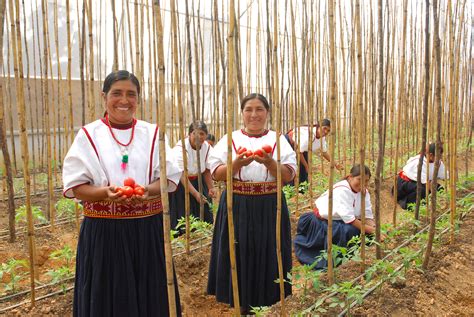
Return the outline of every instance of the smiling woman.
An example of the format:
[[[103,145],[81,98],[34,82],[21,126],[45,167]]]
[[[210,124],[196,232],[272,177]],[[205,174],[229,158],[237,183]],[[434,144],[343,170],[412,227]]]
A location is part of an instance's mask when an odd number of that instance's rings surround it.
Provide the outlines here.
[[[216,217],[209,272],[208,293],[216,296],[217,301],[233,304],[229,248],[228,224],[226,195],[233,195],[233,211],[235,231],[236,256],[239,287],[240,306],[243,314],[249,313],[250,307],[270,306],[280,299],[279,286],[275,281],[278,277],[276,240],[277,198],[277,164],[276,143],[279,138],[281,153],[281,173],[283,182],[290,182],[295,175],[296,163],[295,153],[285,138],[265,128],[270,110],[270,105],[263,95],[253,93],[242,99],[241,106],[244,128],[232,133],[233,146],[232,155],[233,159],[232,166],[227,166],[227,134],[222,138],[211,151],[209,161],[211,174],[215,180],[226,181],[226,169],[232,169],[233,179],[233,193],[224,191],[221,196]],[[291,236],[289,214],[284,195],[282,195],[281,226],[282,255],[284,276],[291,271]],[[291,284],[285,283],[285,296],[291,295]]]
[[[136,77],[127,71],[121,70],[108,75],[104,82],[102,95],[106,110],[105,117],[88,124],[80,130],[64,160],[63,171],[64,197],[81,199],[84,207],[84,220],[82,224],[78,244],[74,301],[74,316],[164,316],[169,315],[164,251],[162,209],[160,193],[160,155],[166,155],[166,172],[169,190],[174,191],[182,173],[176,164],[165,138],[166,154],[160,153],[157,138],[159,129],[156,125],[133,118],[137,109],[140,85]],[[143,191],[130,193],[130,197],[125,196],[117,185],[131,185],[135,183],[143,187]],[[175,287],[177,311],[180,315],[179,294]]]

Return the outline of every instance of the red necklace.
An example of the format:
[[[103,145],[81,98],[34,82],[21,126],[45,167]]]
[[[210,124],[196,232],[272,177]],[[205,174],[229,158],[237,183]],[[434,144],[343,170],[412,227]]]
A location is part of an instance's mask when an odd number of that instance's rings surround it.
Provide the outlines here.
[[[122,156],[121,165],[121,170],[125,172],[127,168],[128,164],[128,147],[131,143],[133,141],[136,122],[136,118],[133,118],[132,127],[132,131],[131,136],[129,141],[125,144],[119,141],[113,132],[111,125],[109,121],[108,115],[105,115],[106,125],[107,125],[112,136],[116,143],[119,145]]]

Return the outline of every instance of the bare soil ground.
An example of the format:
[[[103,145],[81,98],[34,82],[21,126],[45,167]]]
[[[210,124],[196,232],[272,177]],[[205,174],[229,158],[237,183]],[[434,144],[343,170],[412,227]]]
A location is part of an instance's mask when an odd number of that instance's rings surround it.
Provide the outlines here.
[[[353,314],[363,316],[396,316],[419,315],[442,316],[474,316],[474,281],[473,240],[474,216],[471,212],[464,222],[454,244],[444,244],[434,250],[428,271],[423,274],[411,270],[404,285],[387,285],[367,298],[362,306],[354,309]],[[187,316],[226,316],[232,314],[232,310],[228,305],[216,302],[215,298],[206,294],[208,267],[210,255],[210,248],[208,240],[201,243],[205,246],[187,255],[178,255],[174,259],[178,280],[183,314]],[[51,278],[45,274],[49,268],[56,268],[63,264],[49,258],[50,253],[68,244],[75,250],[77,242],[77,226],[73,223],[59,226],[53,231],[49,228],[37,231],[36,238],[38,273],[37,279],[43,283],[48,283]],[[73,291],[39,300],[32,309],[27,303],[3,314],[7,316],[72,316]],[[27,259],[28,253],[26,234],[19,234],[16,242],[12,244],[3,239],[0,245],[0,264],[13,257]],[[391,222],[392,214],[391,180],[387,179],[383,182],[381,201],[381,223]],[[291,297],[287,298],[288,311],[295,313],[302,311],[316,301],[318,294],[301,300],[300,291],[294,289]],[[357,263],[350,262],[343,265],[338,272],[338,280],[344,280],[360,275]],[[34,203],[45,206],[46,197],[35,198]],[[297,217],[293,214],[291,218],[293,235],[296,229]],[[28,289],[29,281],[26,277],[20,284],[20,289]],[[0,309],[18,302],[13,300],[6,302],[0,302]],[[6,215],[1,215],[0,220],[1,228],[6,228]],[[0,210],[6,210],[5,202],[0,202]],[[293,262],[294,266],[299,265],[294,257]],[[369,248],[368,253],[374,253],[373,248]],[[278,304],[272,310],[278,312]],[[21,299],[28,301],[28,296]],[[3,283],[0,292],[3,292]]]

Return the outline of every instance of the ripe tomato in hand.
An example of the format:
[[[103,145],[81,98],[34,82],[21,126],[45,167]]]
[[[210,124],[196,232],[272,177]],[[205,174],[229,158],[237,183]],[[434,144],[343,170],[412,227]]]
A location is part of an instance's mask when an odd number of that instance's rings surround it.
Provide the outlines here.
[[[144,194],[144,188],[140,186],[136,186],[134,189],[134,194],[137,196],[143,196]]]
[[[124,182],[124,186],[128,186],[132,188],[136,187],[135,186],[135,180],[133,178],[129,177],[125,179]]]
[[[238,151],[237,149],[237,154],[240,155],[246,152],[247,150],[245,147],[241,148],[243,147],[239,147]]]
[[[132,187],[128,186],[126,186],[122,187],[123,196],[124,195],[128,197],[128,198],[132,197],[134,193],[134,189]]]
[[[253,156],[253,152],[251,150],[247,150],[244,155],[246,156],[244,157],[249,157]]]
[[[271,153],[273,149],[272,148],[270,145],[266,145],[262,146],[262,149],[267,153]]]
[[[264,156],[263,150],[261,149],[256,149],[258,150],[254,151],[254,155],[258,156],[263,158]]]
[[[115,191],[117,193],[119,193],[119,196],[123,196],[124,195],[123,188],[121,187],[117,187]]]

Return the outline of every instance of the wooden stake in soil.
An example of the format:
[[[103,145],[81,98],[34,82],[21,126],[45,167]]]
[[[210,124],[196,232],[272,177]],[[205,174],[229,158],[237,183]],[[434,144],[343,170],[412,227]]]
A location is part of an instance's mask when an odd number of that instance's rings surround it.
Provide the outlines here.
[[[281,164],[280,145],[280,137],[281,123],[280,108],[278,62],[278,25],[277,2],[276,0],[274,2],[274,15],[273,52],[272,56],[273,66],[273,92],[275,109],[276,129],[276,134],[277,138],[276,142],[277,148],[277,204],[276,237],[276,248],[279,278],[281,311],[281,316],[286,316],[285,303],[284,276],[281,249],[281,228],[282,188]]]
[[[163,208],[163,224],[165,248],[165,256],[167,283],[169,310],[170,316],[176,316],[177,312],[174,280],[174,270],[172,262],[172,251],[170,237],[170,218],[168,194],[168,184],[166,174],[166,147],[165,143],[166,121],[165,92],[165,88],[164,84],[165,78],[165,71],[163,45],[163,31],[159,1],[157,0],[153,3],[156,7],[155,21],[156,25],[158,48],[159,89],[158,93],[159,97],[159,108],[160,112],[159,119],[160,119],[159,126],[159,140],[160,162],[160,181],[161,197]]]
[[[176,90],[179,121],[179,137],[182,143],[182,147],[183,165],[184,169],[183,171],[185,180],[183,185],[185,190],[185,210],[186,232],[186,251],[189,255],[190,249],[190,226],[189,219],[190,209],[189,186],[188,177],[186,149],[184,139],[184,114],[182,102],[180,72],[178,61],[178,34],[176,16],[175,2],[174,0],[170,2],[171,6],[172,39],[173,51],[174,75],[174,86]],[[155,11],[155,15],[160,14],[160,11]]]
[[[16,90],[18,106],[18,113],[20,128],[20,137],[22,149],[21,153],[23,164],[23,173],[25,189],[25,201],[27,217],[29,251],[30,267],[31,306],[35,306],[35,237],[31,204],[30,175],[28,163],[29,162],[28,141],[26,126],[26,113],[24,95],[23,68],[21,36],[19,6],[19,1],[16,1],[15,8],[13,5],[13,1],[9,0],[9,11],[11,21],[15,21],[16,26],[11,30],[12,34],[12,43],[14,60],[15,77],[16,83]],[[14,8],[16,13],[14,17]],[[16,34],[16,39],[13,35]]]
[[[14,190],[13,183],[13,176],[10,155],[8,149],[5,130],[4,113],[3,93],[2,80],[0,83],[0,104],[0,142],[3,156],[8,197],[8,210],[9,238],[9,242],[12,243],[16,240],[15,215]],[[3,36],[6,5],[5,0],[0,0],[0,69],[3,68]]]
[[[329,57],[330,61],[329,70],[329,112],[330,120],[334,123],[334,112],[337,105],[336,76],[335,69],[336,65],[335,58],[335,25],[336,25],[334,17],[334,0],[328,0],[328,10],[329,42],[330,46]],[[334,173],[334,155],[335,135],[333,132],[330,136],[330,155],[331,159],[330,166],[329,189],[328,220],[327,243],[328,279],[331,286],[334,282],[333,262],[332,251],[332,242],[333,228],[332,224],[333,206],[333,195]]]
[[[240,316],[240,304],[238,286],[238,278],[236,265],[235,242],[233,216],[233,186],[232,163],[232,135],[234,115],[234,108],[236,104],[234,69],[235,70],[234,52],[235,20],[235,9],[234,0],[230,0],[228,13],[229,25],[227,41],[228,45],[228,71],[227,76],[228,87],[227,130],[227,171],[226,175],[227,189],[226,193],[229,237],[229,251],[232,283],[234,307],[234,313],[236,316]]]
[[[437,107],[437,127],[436,138],[435,159],[435,163],[433,175],[433,180],[431,186],[432,191],[431,194],[431,213],[429,235],[422,269],[427,270],[434,237],[436,222],[436,210],[437,188],[438,170],[439,172],[441,153],[441,133],[442,115],[441,92],[441,62],[440,45],[439,30],[438,7],[438,0],[433,0],[432,9],[433,7],[434,27],[434,43],[435,63],[434,68],[435,78],[435,103]],[[429,175],[427,170],[427,179],[426,177],[427,185],[429,182]],[[430,165],[428,161],[426,165]]]
[[[384,93],[384,82],[383,78],[384,72],[383,49],[383,31],[384,33],[383,24],[383,11],[382,0],[378,0],[378,50],[379,54],[378,65],[378,86],[377,84],[378,92],[377,108],[378,116],[378,144],[379,150],[376,169],[375,182],[375,207],[374,211],[375,225],[375,235],[377,243],[376,246],[376,255],[377,259],[381,259],[380,238],[380,195],[382,179],[381,174],[384,160],[383,157],[383,148],[384,144],[383,135],[383,129]]]

